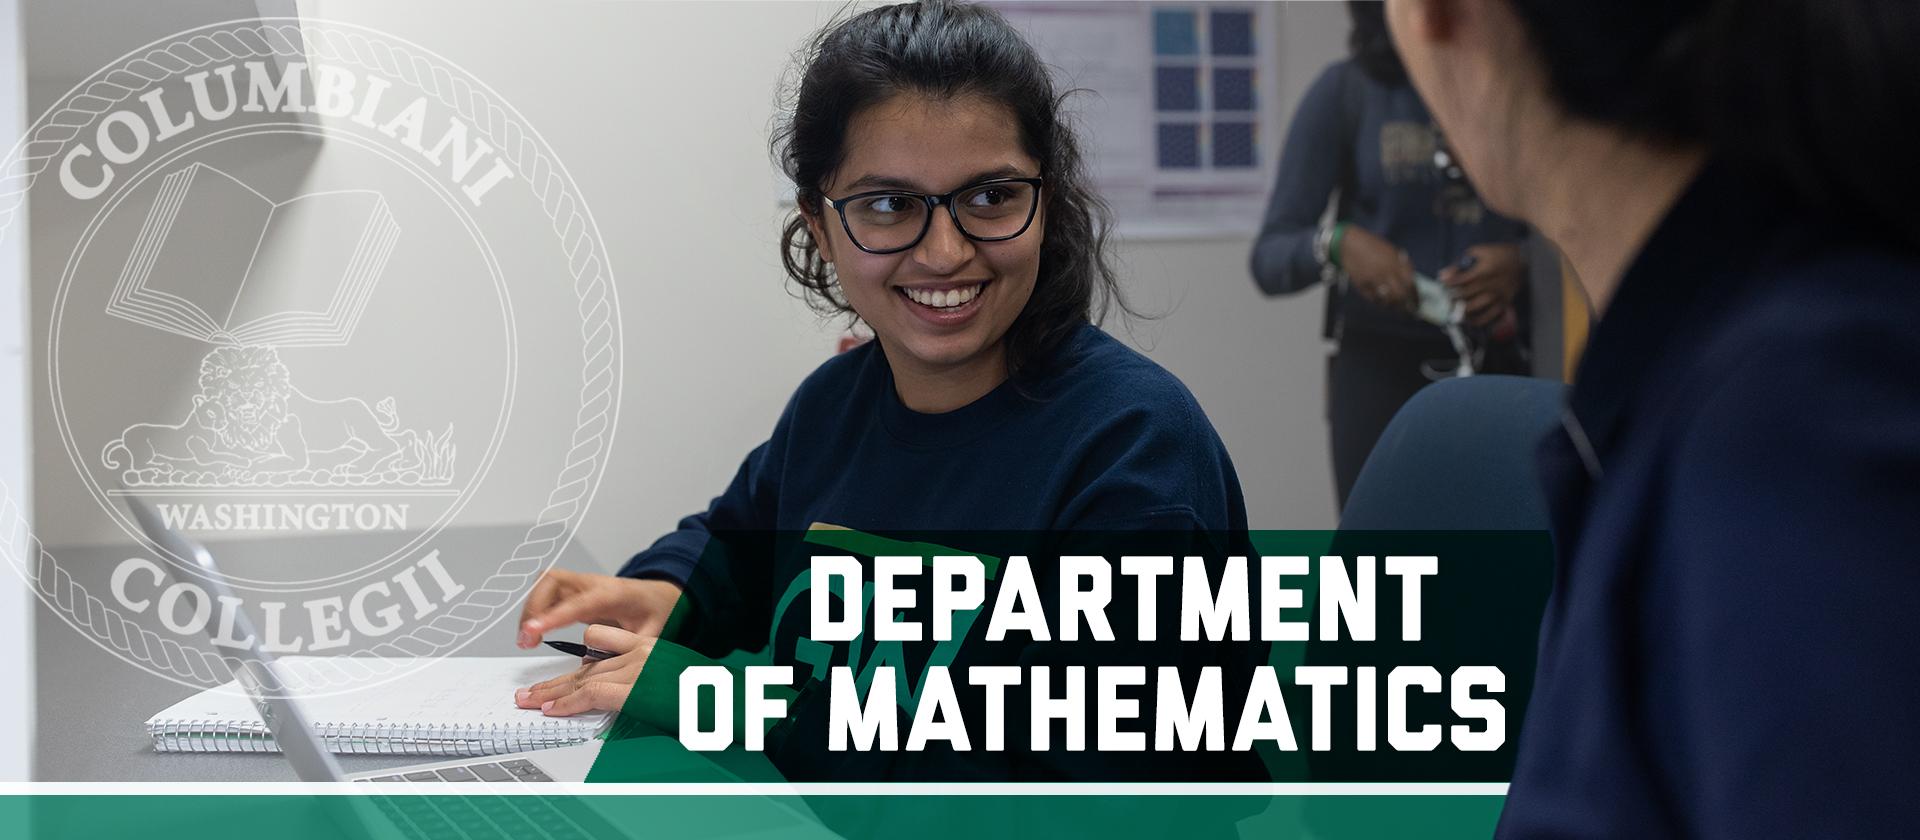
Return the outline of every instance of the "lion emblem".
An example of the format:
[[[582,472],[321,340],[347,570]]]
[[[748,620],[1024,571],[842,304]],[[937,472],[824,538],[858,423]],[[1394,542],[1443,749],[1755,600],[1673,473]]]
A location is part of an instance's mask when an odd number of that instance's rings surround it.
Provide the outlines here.
[[[443,433],[422,435],[400,427],[391,396],[371,408],[355,396],[327,401],[309,397],[292,384],[289,371],[272,346],[219,346],[202,359],[192,409],[179,424],[134,424],[102,449],[101,458],[107,468],[123,470],[128,485],[227,484],[317,485],[444,484],[452,480],[451,424]]]

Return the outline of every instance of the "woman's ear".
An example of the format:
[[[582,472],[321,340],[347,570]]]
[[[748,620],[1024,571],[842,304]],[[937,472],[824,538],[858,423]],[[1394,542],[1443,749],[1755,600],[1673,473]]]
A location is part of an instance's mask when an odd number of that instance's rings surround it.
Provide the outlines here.
[[[799,211],[808,228],[809,234],[823,262],[830,264],[833,263],[832,242],[826,231],[822,215],[817,212],[809,211],[803,203]]]
[[[1464,11],[1451,0],[1396,0],[1386,5],[1386,16],[1390,31],[1398,45],[1415,38],[1420,45],[1430,42],[1450,40],[1454,35],[1458,16]]]

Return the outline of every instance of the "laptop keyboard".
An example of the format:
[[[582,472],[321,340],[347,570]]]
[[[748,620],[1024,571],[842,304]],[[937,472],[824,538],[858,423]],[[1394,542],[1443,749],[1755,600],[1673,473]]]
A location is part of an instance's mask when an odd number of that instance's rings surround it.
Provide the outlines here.
[[[552,778],[527,759],[512,759],[507,761],[478,763],[468,765],[427,770],[357,780],[363,782],[471,782],[475,781],[496,782],[552,782]]]
[[[482,838],[552,838],[560,840],[592,836],[543,796],[380,796],[372,798],[381,811],[410,838],[460,838],[471,840]],[[527,759],[510,759],[357,780],[365,782],[552,782],[552,778]]]
[[[456,837],[461,840],[549,838],[556,840],[572,840],[591,836],[543,797],[384,796],[375,798],[376,804],[405,836],[425,840]]]

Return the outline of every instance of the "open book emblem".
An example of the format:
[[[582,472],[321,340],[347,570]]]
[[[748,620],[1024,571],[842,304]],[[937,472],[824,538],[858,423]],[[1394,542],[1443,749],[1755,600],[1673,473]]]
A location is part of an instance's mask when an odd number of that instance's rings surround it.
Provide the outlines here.
[[[100,449],[100,460],[130,488],[445,487],[452,482],[455,452],[451,427],[426,432],[401,426],[393,396],[379,397],[371,407],[362,395],[309,395],[297,385],[280,349],[346,346],[359,323],[401,232],[382,194],[371,189],[307,193],[276,202],[226,173],[198,161],[164,177],[107,304],[108,315],[210,345],[199,366],[191,409],[185,417],[128,426]],[[258,212],[241,215],[252,226],[210,237],[197,228],[205,219],[232,218],[235,204],[258,207]],[[271,234],[283,224],[304,233],[281,242]]]

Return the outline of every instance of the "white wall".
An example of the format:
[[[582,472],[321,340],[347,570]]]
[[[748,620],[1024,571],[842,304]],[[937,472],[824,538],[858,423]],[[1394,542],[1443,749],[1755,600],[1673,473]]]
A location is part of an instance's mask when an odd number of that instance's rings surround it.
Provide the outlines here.
[[[722,489],[744,454],[764,438],[794,385],[832,351],[837,332],[784,293],[777,249],[779,213],[768,200],[767,128],[774,113],[776,84],[802,39],[841,7],[839,3],[504,3],[302,0],[301,14],[375,27],[432,49],[486,81],[537,127],[578,182],[603,234],[620,284],[626,372],[622,420],[606,480],[578,535],[588,550],[610,568]],[[1247,274],[1248,240],[1119,243],[1129,290],[1140,307],[1166,316],[1116,330],[1186,380],[1219,428],[1239,468],[1254,526],[1267,528],[1331,527],[1334,521],[1322,404],[1324,369],[1318,294],[1270,301],[1259,296]],[[73,472],[56,440],[36,446],[41,481],[38,531],[49,544],[100,542],[117,538],[76,482],[53,482],[51,475]],[[1322,63],[1342,52],[1346,22],[1342,5],[1316,2],[1283,9],[1283,114]],[[81,220],[35,218],[54,237]],[[31,0],[43,17],[65,14],[70,4]],[[35,262],[36,282],[57,282],[57,265]],[[36,91],[36,108],[77,79]],[[103,62],[140,43],[113,44]],[[141,14],[147,5],[124,1],[126,14]]]
[[[1262,529],[1324,529],[1337,524],[1325,418],[1325,351],[1320,336],[1324,296],[1319,288],[1286,298],[1266,298],[1255,289],[1248,267],[1251,237],[1229,239],[1121,242],[1119,249],[1133,296],[1150,310],[1170,312],[1165,318],[1139,325],[1132,336],[1136,345],[1183,379],[1202,404],[1227,445],[1239,471],[1252,527]],[[1345,3],[1296,1],[1277,4],[1280,84],[1274,94],[1279,118],[1272,127],[1281,138],[1301,95],[1327,64],[1344,56],[1349,25]]]
[[[29,358],[25,351],[27,299],[25,236],[18,230],[0,236],[0,541],[0,553],[21,559],[28,546],[27,531],[15,523],[30,521],[32,496],[28,459],[29,423]],[[33,742],[33,623],[35,602],[23,579],[0,558],[0,782],[29,780],[30,753]],[[0,149],[11,149],[24,132],[26,76],[20,10],[16,0],[0,0]],[[26,220],[22,217],[14,223],[24,227]],[[19,520],[8,510],[18,510]]]

